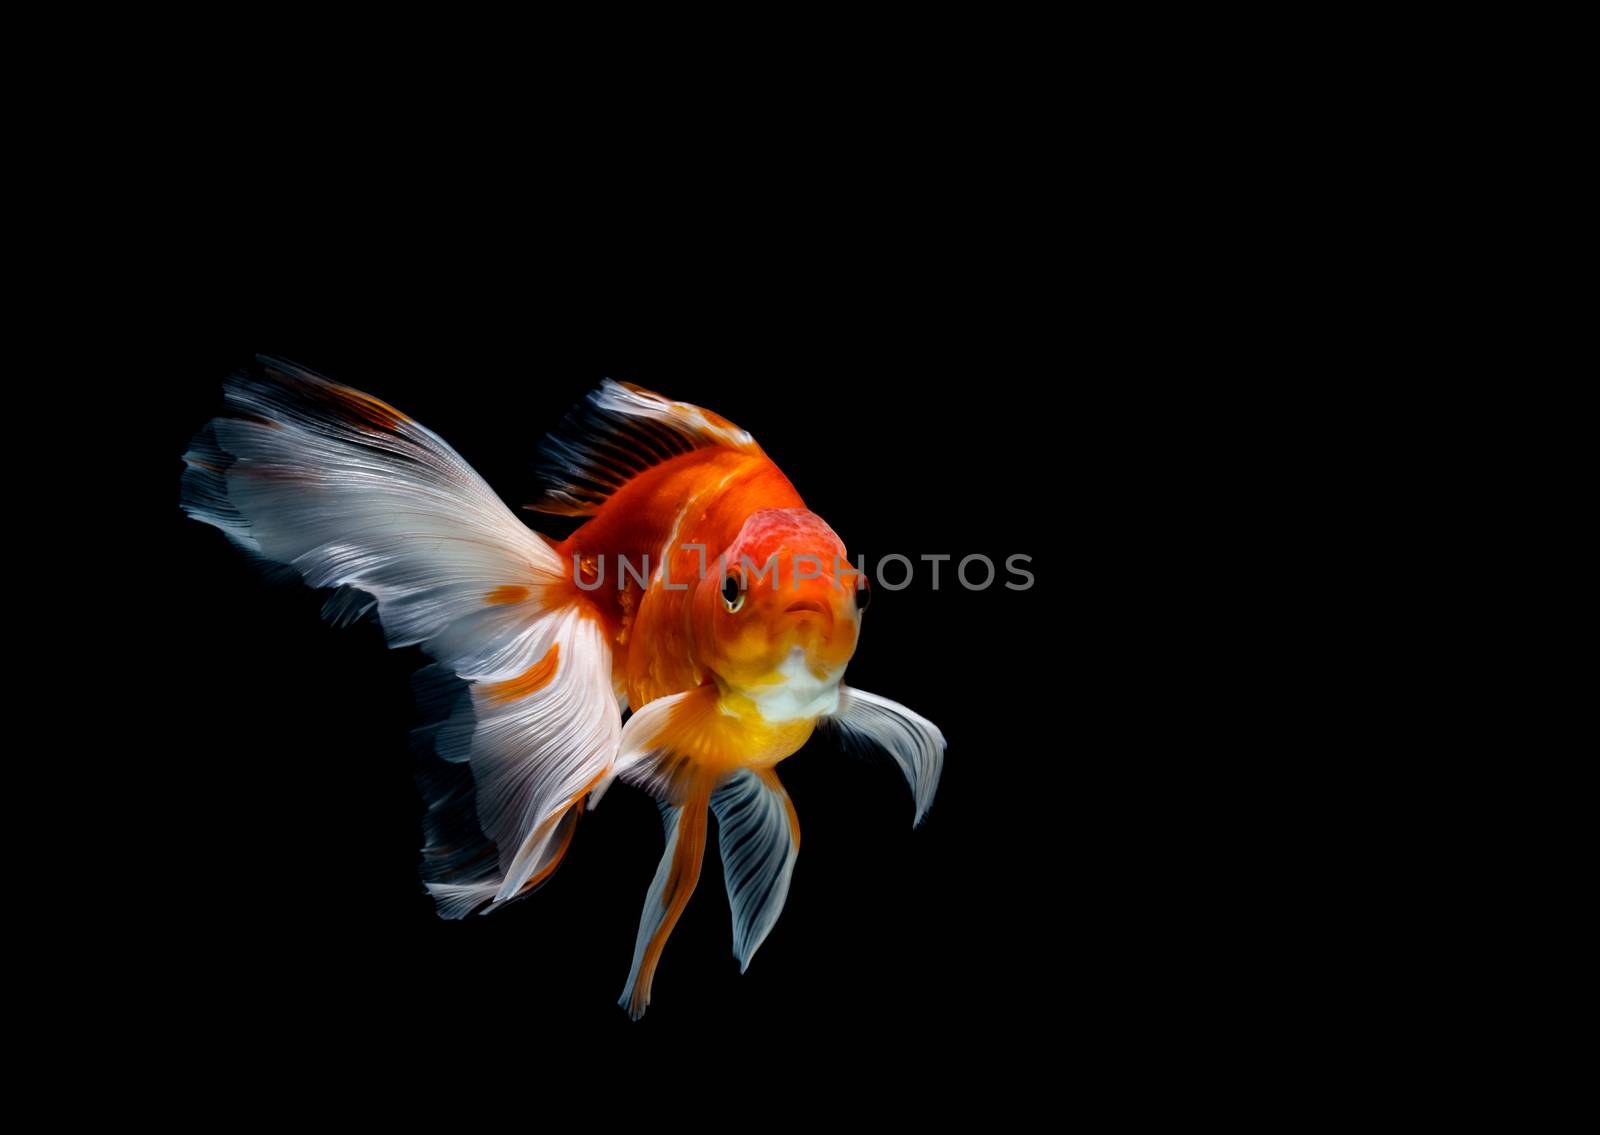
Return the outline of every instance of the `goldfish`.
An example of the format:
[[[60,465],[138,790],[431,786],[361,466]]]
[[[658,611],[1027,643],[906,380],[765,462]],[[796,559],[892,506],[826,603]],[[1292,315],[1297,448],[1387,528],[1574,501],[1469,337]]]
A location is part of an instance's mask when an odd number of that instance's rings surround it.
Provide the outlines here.
[[[914,799],[914,828],[935,797],[947,743],[938,727],[909,708],[843,683],[872,593],[865,572],[749,433],[711,411],[609,378],[592,391],[539,446],[537,470],[543,495],[528,509],[581,520],[565,540],[547,538],[522,521],[441,437],[386,402],[283,361],[263,356],[224,382],[225,411],[199,431],[185,454],[179,505],[271,570],[297,574],[309,587],[332,589],[323,614],[336,625],[375,616],[390,647],[417,646],[433,660],[416,683],[437,768],[418,782],[426,803],[421,880],[442,919],[499,911],[546,883],[566,855],[580,817],[618,780],[653,796],[662,813],[666,848],[645,896],[632,962],[619,1003],[635,1020],[645,1012],[665,942],[697,886],[713,816],[741,973],[772,930],[785,904],[800,843],[799,818],[775,770],[823,727],[850,746],[885,752],[906,776]]]

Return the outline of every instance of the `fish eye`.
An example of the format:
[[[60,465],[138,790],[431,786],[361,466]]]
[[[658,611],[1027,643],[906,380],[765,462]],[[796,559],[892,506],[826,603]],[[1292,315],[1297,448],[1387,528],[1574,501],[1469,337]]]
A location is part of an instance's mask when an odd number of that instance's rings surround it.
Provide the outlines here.
[[[855,592],[856,606],[858,612],[866,611],[871,599],[871,589],[870,584],[865,574],[860,574]]]
[[[731,613],[737,612],[743,605],[745,597],[741,579],[733,575],[725,576],[721,591],[726,609]]]

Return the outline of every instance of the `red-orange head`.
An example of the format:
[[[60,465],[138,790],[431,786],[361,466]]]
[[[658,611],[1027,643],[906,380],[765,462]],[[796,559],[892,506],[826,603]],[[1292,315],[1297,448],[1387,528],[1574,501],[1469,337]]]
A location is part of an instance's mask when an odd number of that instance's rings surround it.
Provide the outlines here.
[[[831,711],[839,680],[855,648],[866,598],[865,581],[851,562],[842,541],[820,517],[804,508],[755,511],[697,585],[692,604],[693,632],[698,660],[726,686],[754,700],[772,720]]]

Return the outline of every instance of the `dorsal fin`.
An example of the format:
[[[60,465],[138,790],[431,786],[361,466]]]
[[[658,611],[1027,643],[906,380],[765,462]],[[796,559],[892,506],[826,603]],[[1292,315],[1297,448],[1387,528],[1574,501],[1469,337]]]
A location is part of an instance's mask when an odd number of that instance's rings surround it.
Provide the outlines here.
[[[749,433],[716,414],[685,402],[676,402],[638,386],[607,379],[567,414],[558,428],[546,436],[540,447],[536,476],[545,488],[544,496],[526,508],[546,513],[574,516],[592,516],[614,492],[634,476],[671,458],[699,449],[720,447],[758,454],[762,452]]]

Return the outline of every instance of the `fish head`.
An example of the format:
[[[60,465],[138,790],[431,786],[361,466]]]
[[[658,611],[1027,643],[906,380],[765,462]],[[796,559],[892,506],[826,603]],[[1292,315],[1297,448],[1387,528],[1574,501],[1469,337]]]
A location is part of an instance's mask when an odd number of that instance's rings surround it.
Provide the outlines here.
[[[726,685],[756,700],[803,715],[818,703],[830,711],[840,678],[855,649],[866,595],[865,580],[852,564],[842,541],[819,516],[803,508],[759,510],[751,515],[705,577],[699,581],[693,603],[697,658]]]

